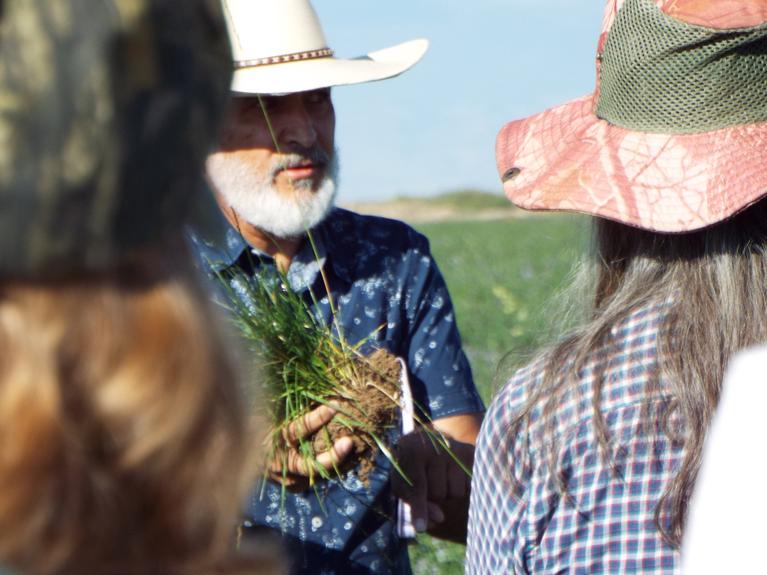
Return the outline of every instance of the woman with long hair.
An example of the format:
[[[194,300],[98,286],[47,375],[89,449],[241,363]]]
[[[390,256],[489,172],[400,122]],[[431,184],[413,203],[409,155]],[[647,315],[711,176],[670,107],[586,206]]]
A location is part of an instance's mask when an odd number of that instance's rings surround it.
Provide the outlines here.
[[[242,490],[250,484],[249,427],[228,342],[199,285],[182,238],[188,208],[203,191],[203,161],[214,139],[228,90],[230,56],[219,3],[206,0],[165,1],[161,0],[10,0],[3,3],[0,24],[0,370],[0,566],[21,574],[264,573],[277,566],[269,557],[254,564],[234,556],[235,529]]]
[[[725,367],[736,350],[767,341],[767,180],[767,110],[764,91],[767,75],[767,2],[728,2],[689,0],[609,0],[597,54],[598,90],[592,95],[507,126],[499,134],[497,152],[506,192],[521,208],[578,210],[595,216],[594,298],[589,319],[516,373],[495,398],[481,431],[474,467],[467,561],[468,573],[670,573],[679,569],[679,550],[689,498],[700,463],[703,440],[718,400]]]

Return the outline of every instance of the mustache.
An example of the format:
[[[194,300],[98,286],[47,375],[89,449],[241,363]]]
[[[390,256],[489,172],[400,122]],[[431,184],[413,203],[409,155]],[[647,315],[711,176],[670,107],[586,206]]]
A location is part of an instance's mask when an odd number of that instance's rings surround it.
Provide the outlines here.
[[[278,172],[287,169],[299,167],[310,163],[316,165],[327,166],[331,160],[331,156],[319,146],[314,146],[310,148],[296,149],[290,153],[285,154],[276,159],[273,164],[271,170],[272,177],[276,176]]]

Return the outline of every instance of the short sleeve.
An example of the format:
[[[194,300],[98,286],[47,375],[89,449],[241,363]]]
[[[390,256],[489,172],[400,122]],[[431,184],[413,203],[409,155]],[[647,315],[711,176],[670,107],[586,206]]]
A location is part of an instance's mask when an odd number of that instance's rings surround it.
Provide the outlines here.
[[[484,412],[484,406],[474,383],[470,366],[463,349],[452,302],[442,275],[430,253],[428,241],[417,233],[415,246],[409,251],[404,289],[404,304],[408,323],[406,355],[415,397],[433,420],[454,415]]]
[[[491,404],[485,416],[478,440],[473,471],[466,557],[466,574],[504,573],[518,573],[525,571],[519,567],[524,563],[520,545],[528,501],[530,475],[524,438],[513,432],[513,420],[519,412],[517,407],[519,383],[513,380],[500,391]]]

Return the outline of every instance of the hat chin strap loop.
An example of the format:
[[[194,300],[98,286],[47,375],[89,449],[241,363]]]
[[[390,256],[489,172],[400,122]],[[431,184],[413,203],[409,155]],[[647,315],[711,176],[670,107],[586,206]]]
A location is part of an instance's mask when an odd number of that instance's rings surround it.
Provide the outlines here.
[[[321,49],[294,53],[255,59],[234,61],[234,68],[237,69],[251,68],[285,63],[310,60],[323,58],[332,57],[334,53],[332,49],[326,47]]]

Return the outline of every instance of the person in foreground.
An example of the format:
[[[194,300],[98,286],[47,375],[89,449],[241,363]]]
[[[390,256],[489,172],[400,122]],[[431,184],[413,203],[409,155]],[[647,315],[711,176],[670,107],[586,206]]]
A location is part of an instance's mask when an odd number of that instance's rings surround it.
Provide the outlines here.
[[[420,60],[428,44],[415,40],[350,61],[332,57],[316,15],[308,0],[229,0],[224,2],[234,51],[233,104],[218,151],[209,157],[207,165],[210,182],[228,225],[223,238],[198,229],[193,239],[215,273],[237,266],[253,274],[261,265],[286,271],[291,288],[304,295],[307,304],[321,321],[338,325],[351,346],[363,341],[362,353],[382,347],[405,360],[416,400],[433,420],[433,427],[453,439],[453,450],[470,465],[483,408],[461,345],[449,294],[424,237],[402,222],[362,215],[334,207],[339,155],[334,145],[335,115],[329,87],[388,78],[404,71]],[[306,469],[296,451],[285,478],[275,467],[268,482],[253,489],[246,525],[266,527],[283,534],[297,573],[406,573],[410,570],[405,543],[395,534],[395,502],[389,488],[390,464],[381,456],[367,486],[352,472],[309,489]],[[468,507],[469,476],[419,432],[400,441],[397,456],[415,485],[398,484],[399,494],[412,502],[416,529],[464,541]],[[319,431],[333,416],[333,409],[320,407],[295,426],[306,435]],[[330,472],[349,455],[350,441],[344,437],[318,459]],[[306,235],[310,229],[317,253]],[[283,484],[292,491],[283,498]]]
[[[0,135],[0,377],[0,571],[33,575],[104,575],[277,573],[279,567],[271,556],[250,562],[233,556],[231,540],[244,487],[250,479],[250,431],[237,385],[238,375],[184,245],[183,224],[190,197],[205,193],[203,167],[226,102],[230,54],[223,17],[217,4],[202,0],[169,3],[159,0],[12,0],[4,3],[0,19]]]
[[[706,438],[703,460],[691,502],[682,551],[682,574],[687,575],[714,575],[722,573],[757,573],[764,569],[762,547],[765,537],[765,526],[758,520],[767,509],[767,500],[754,494],[760,493],[764,478],[767,474],[767,460],[753,456],[761,451],[766,433],[762,410],[767,400],[767,388],[764,384],[764,375],[767,362],[767,346],[758,346],[738,353],[729,363],[716,413]]]
[[[478,440],[473,477],[466,563],[466,573],[678,573],[687,504],[698,471],[703,440],[717,402],[727,361],[739,349],[767,341],[767,171],[763,166],[767,151],[767,2],[704,0],[609,0],[598,46],[598,86],[595,94],[505,126],[497,138],[497,158],[506,193],[515,204],[528,209],[578,211],[595,216],[594,300],[588,320],[515,374],[493,400]]]

